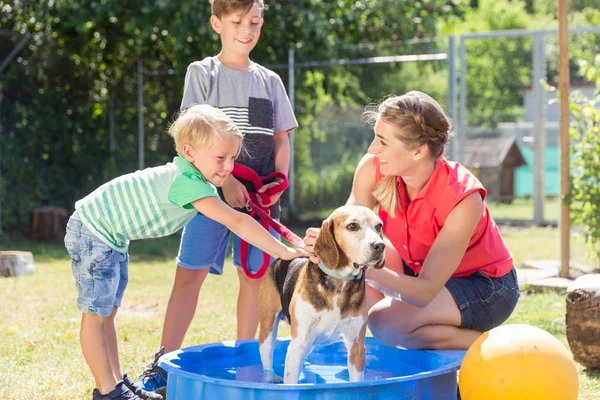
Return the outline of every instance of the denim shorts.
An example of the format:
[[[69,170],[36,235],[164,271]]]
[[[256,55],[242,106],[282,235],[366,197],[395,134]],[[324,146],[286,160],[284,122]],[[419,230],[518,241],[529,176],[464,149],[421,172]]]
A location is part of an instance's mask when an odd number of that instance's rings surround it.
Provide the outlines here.
[[[240,255],[241,239],[236,235],[231,233],[227,227],[199,213],[184,227],[181,239],[179,251],[176,261],[178,266],[192,270],[199,270],[210,268],[210,273],[219,275],[223,274],[223,268],[226,255],[229,246],[230,236],[233,236],[233,262],[236,267],[241,268]],[[247,267],[253,273],[257,272],[263,264],[263,251],[248,244]],[[270,228],[271,235],[277,239],[281,238],[279,234]],[[270,256],[269,263],[274,261]]]
[[[479,270],[467,277],[450,278],[445,285],[455,300],[461,314],[461,323],[460,328],[471,329],[482,332],[487,331],[502,324],[512,313],[520,296],[515,268],[513,267],[506,275],[495,278],[489,277]],[[414,272],[403,262],[404,273],[411,276],[415,276]]]
[[[105,244],[92,233],[78,220],[71,217],[67,225],[65,240],[65,246],[72,260],[72,272],[75,280],[78,293],[77,306],[82,313],[96,314],[105,317],[110,316],[115,306],[119,307],[128,281],[128,264],[129,258],[127,253],[123,254],[112,249]]]

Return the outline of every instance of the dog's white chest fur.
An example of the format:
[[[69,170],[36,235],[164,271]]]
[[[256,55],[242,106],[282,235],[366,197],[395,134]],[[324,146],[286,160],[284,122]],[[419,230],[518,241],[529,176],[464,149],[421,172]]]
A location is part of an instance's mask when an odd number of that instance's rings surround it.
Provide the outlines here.
[[[325,310],[317,311],[313,305],[303,300],[301,296],[297,296],[294,313],[298,323],[298,330],[303,330],[306,335],[314,337],[313,345],[318,346],[325,345],[341,341],[348,338],[355,338],[358,334],[366,322],[362,315],[354,316],[348,316],[342,320],[340,309],[336,306],[337,302],[337,297],[332,298],[334,308],[330,310]]]

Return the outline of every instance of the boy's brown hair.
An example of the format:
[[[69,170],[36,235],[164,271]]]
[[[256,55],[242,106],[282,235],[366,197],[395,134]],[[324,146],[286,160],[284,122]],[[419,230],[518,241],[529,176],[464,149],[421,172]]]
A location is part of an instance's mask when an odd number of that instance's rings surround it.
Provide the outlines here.
[[[261,9],[264,9],[264,0],[212,0],[211,10],[213,15],[220,19],[223,16],[228,15],[234,12],[242,10],[245,13],[251,9],[255,3],[259,5]]]

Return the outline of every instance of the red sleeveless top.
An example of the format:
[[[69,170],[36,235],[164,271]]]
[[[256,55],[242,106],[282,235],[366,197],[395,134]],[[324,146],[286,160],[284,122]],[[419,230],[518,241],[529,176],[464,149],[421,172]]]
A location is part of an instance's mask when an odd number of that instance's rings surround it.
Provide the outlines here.
[[[400,177],[397,178],[400,201],[395,217],[391,217],[383,208],[379,207],[379,215],[383,222],[383,232],[410,268],[418,274],[429,251],[442,228],[448,215],[459,202],[471,193],[478,191],[485,201],[486,192],[479,180],[467,169],[458,163],[448,161],[441,156],[437,161],[434,171],[429,181],[413,200],[409,202],[404,183]],[[482,214],[470,240],[464,256],[452,277],[461,277],[468,276],[477,271],[481,271],[491,277],[500,277],[509,272],[513,266],[512,255],[502,237],[496,224],[490,215],[488,208],[484,201]],[[376,158],[376,182],[382,178],[379,168],[379,162]]]

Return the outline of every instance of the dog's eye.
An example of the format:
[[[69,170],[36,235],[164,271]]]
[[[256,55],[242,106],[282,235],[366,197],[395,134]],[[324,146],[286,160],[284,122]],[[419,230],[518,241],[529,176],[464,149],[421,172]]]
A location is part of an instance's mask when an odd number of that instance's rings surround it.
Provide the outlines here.
[[[375,227],[376,231],[381,232],[382,228],[382,224],[377,224]]]
[[[354,231],[355,231],[359,230],[359,226],[358,224],[353,222],[354,223],[349,223],[346,228],[349,230]]]

